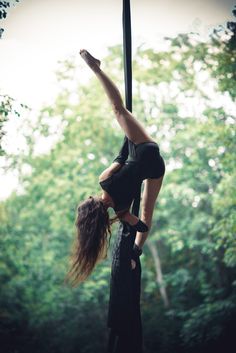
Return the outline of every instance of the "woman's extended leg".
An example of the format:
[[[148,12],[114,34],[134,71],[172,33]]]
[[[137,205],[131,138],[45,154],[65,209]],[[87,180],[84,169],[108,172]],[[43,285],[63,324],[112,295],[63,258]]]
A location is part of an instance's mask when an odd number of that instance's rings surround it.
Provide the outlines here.
[[[152,141],[156,142],[148,134],[140,123],[125,107],[123,103],[122,98],[118,89],[109,77],[101,70],[100,65],[100,61],[91,56],[86,50],[81,50],[80,53],[82,57],[94,72],[98,78],[102,85],[110,101],[118,122],[123,130],[125,134],[133,143],[138,144],[142,142]]]

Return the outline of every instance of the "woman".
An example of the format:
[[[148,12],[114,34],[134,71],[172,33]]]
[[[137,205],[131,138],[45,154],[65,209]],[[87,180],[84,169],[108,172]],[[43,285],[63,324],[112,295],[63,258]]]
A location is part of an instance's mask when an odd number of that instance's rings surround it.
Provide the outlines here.
[[[160,154],[158,145],[148,134],[140,123],[124,106],[121,96],[116,86],[100,68],[100,61],[83,49],[79,52],[81,56],[95,74],[101,83],[109,99],[117,120],[125,134],[124,142],[119,154],[114,160],[110,167],[103,171],[99,178],[99,182],[103,192],[101,196],[91,196],[78,206],[78,213],[76,221],[77,233],[77,237],[72,258],[72,264],[71,269],[68,275],[72,278],[74,283],[80,282],[87,278],[92,271],[98,260],[103,258],[104,252],[106,258],[109,244],[108,238],[111,234],[110,226],[114,221],[118,219],[124,222],[137,231],[135,242],[136,251],[131,262],[131,267],[135,269],[135,256],[140,253],[151,226],[153,212],[155,203],[161,187],[165,171],[165,167],[163,159]],[[136,192],[141,186],[143,180],[144,182],[144,190],[142,196],[142,200],[141,219],[130,213],[130,207]],[[108,207],[113,208],[117,217],[109,219]]]

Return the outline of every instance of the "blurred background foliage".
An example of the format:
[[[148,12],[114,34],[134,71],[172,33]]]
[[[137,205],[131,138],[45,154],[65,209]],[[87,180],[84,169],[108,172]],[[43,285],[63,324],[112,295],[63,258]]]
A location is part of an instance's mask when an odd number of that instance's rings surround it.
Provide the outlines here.
[[[223,346],[223,352],[231,352],[230,345],[233,341],[236,309],[236,245],[235,232],[236,228],[235,137],[236,58],[235,37],[230,31],[222,30],[213,33],[207,42],[203,42],[196,33],[180,34],[174,38],[166,38],[167,49],[159,52],[141,45],[136,51],[133,64],[134,90],[133,113],[146,127],[152,137],[158,142],[167,167],[165,179],[154,214],[152,228],[142,254],[142,286],[141,303],[145,353],[216,352]],[[108,306],[112,243],[107,258],[98,264],[92,275],[75,290],[62,284],[68,267],[68,261],[72,240],[75,234],[74,227],[76,205],[89,196],[101,193],[97,176],[113,161],[123,140],[123,133],[115,120],[108,102],[95,77],[83,85],[80,80],[80,73],[84,66],[78,66],[74,57],[59,63],[57,74],[60,91],[53,104],[43,107],[36,120],[25,119],[21,133],[26,145],[17,154],[5,152],[8,170],[17,170],[21,188],[0,204],[0,243],[1,247],[0,268],[1,283],[0,312],[1,317],[0,332],[4,353],[51,352],[84,353],[105,352],[108,335],[106,323]],[[101,66],[117,83],[121,91],[123,86],[122,46],[113,46]],[[37,145],[49,140],[54,141],[48,153],[37,153]],[[7,116],[11,102],[6,99],[2,103],[1,111]],[[158,277],[157,258],[161,262],[162,280]],[[168,303],[163,302],[162,287],[165,287]],[[116,235],[116,223],[113,227],[113,242]]]

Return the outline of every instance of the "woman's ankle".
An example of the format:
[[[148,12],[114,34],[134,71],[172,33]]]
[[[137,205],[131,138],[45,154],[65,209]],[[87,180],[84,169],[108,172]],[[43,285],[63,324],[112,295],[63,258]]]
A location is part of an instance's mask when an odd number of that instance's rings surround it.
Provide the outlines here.
[[[131,225],[137,224],[136,223],[140,220],[139,219],[138,217],[134,215],[129,212],[127,212],[127,213],[123,215],[122,220],[123,220]]]

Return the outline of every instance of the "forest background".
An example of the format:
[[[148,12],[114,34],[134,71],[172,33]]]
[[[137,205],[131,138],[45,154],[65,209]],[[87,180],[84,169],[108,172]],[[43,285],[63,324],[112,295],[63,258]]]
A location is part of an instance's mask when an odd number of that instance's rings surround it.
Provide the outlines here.
[[[236,243],[235,239],[236,221],[235,145],[236,51],[235,26],[232,22],[228,29],[223,27],[217,29],[203,42],[196,33],[188,33],[166,38],[166,49],[157,51],[141,45],[135,50],[133,61],[133,113],[144,125],[159,145],[167,167],[164,183],[155,209],[152,228],[141,257],[142,269],[142,283],[141,304],[145,353],[216,352],[223,347],[225,353],[231,352],[236,320]],[[59,91],[52,105],[43,106],[36,117],[27,106],[17,104],[12,97],[1,94],[1,154],[5,161],[4,170],[16,173],[20,187],[0,203],[0,269],[1,283],[0,312],[1,318],[0,333],[5,353],[50,352],[85,353],[104,352],[108,338],[107,317],[112,244],[116,235],[117,224],[113,226],[112,240],[107,259],[98,264],[91,276],[75,290],[62,284],[68,267],[68,258],[74,234],[75,211],[78,203],[92,194],[101,194],[97,176],[114,160],[123,139],[123,133],[118,127],[102,89],[94,77],[82,84],[80,78],[83,65],[78,63],[78,58],[71,56],[60,62],[56,73]],[[121,45],[108,47],[108,54],[103,59],[102,66],[116,82],[123,93],[123,66]],[[4,149],[4,127],[9,119],[20,119],[24,115],[18,130],[23,142],[16,153],[10,153]],[[38,153],[39,145],[49,142],[52,147],[45,153]]]

